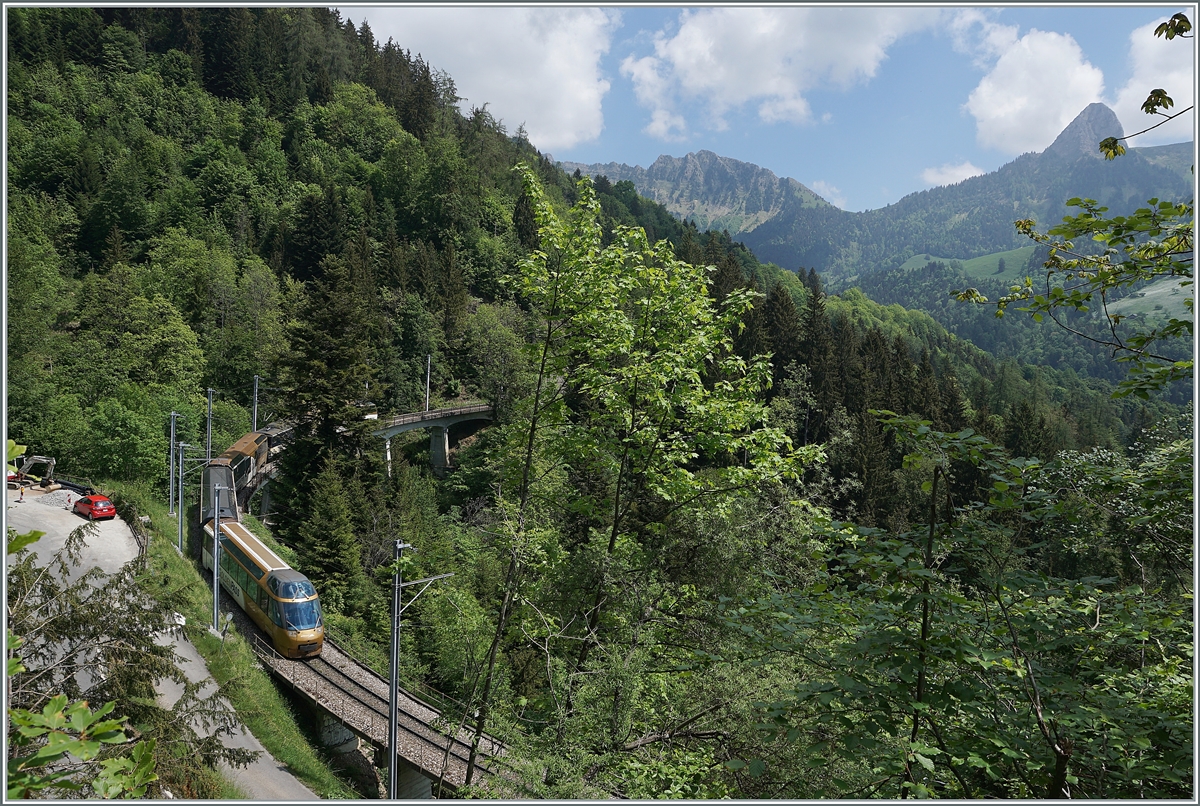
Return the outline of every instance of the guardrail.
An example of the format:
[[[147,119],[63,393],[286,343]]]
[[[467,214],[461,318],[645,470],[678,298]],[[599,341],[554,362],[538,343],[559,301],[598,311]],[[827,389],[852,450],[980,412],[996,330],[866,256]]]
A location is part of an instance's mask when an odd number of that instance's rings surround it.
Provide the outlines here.
[[[491,411],[494,407],[487,403],[479,403],[449,408],[433,409],[426,411],[402,414],[389,417],[381,417],[376,421],[380,427],[417,423],[422,421],[468,414],[477,414]]]
[[[134,503],[118,493],[104,494],[112,500],[118,515],[128,526],[138,546],[139,559],[144,558],[147,552],[150,535]],[[89,490],[95,489],[89,486]]]

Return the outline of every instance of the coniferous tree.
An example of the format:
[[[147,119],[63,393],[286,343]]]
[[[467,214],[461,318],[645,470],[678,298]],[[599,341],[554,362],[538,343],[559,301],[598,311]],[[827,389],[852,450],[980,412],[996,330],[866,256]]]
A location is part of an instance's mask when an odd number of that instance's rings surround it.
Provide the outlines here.
[[[856,437],[854,445],[856,464],[854,470],[862,485],[858,494],[858,506],[855,516],[857,521],[867,526],[882,525],[893,508],[894,488],[890,458],[882,428],[876,417],[865,411],[860,411],[855,418],[854,427]]]
[[[206,55],[204,62],[204,82],[207,90],[220,97],[247,101],[256,92],[256,79],[252,61],[255,50],[255,20],[250,11],[244,8],[202,9]]]
[[[406,249],[400,240],[394,218],[390,218],[387,223],[384,238],[378,258],[380,269],[378,275],[387,288],[403,292],[407,289],[409,281],[407,265]]]
[[[1014,406],[1005,420],[1004,444],[1012,456],[1030,458],[1050,458],[1050,446],[1051,440],[1048,423],[1044,412],[1038,411],[1029,401],[1022,399]]]
[[[832,330],[826,310],[824,293],[818,292],[811,295],[805,308],[803,319],[803,336],[800,347],[800,359],[808,368],[808,382],[815,404],[809,435],[810,442],[821,442],[826,435],[824,426],[827,419],[832,413],[839,397],[836,388],[837,376],[835,367]]]
[[[914,413],[925,419],[929,419],[934,423],[934,427],[941,428],[944,423],[943,403],[941,397],[938,381],[935,375],[928,349],[924,348],[918,365],[916,369],[913,397]]]
[[[890,360],[892,368],[891,382],[889,390],[890,403],[887,408],[898,413],[908,414],[915,411],[914,395],[916,375],[916,368],[912,361],[908,344],[902,335],[898,334],[893,339],[890,352]]]
[[[785,376],[786,368],[799,359],[800,351],[801,323],[792,295],[781,283],[777,283],[771,289],[764,303],[764,313],[766,333],[773,356],[773,385],[768,394],[772,397],[778,394]]]
[[[736,289],[744,285],[744,275],[741,265],[732,254],[724,251],[714,263],[717,268],[712,281],[711,292],[714,299],[720,304]],[[716,243],[716,239],[710,236],[709,248],[705,256],[706,262],[710,260],[713,252],[720,251],[720,246]]]
[[[291,241],[286,252],[291,260],[291,275],[303,282],[321,277],[323,260],[329,255],[335,255],[341,252],[345,238],[346,215],[338,190],[332,185],[327,185],[321,195],[307,195],[301,199],[295,224],[290,227]]]
[[[810,267],[806,275],[802,278],[810,292],[814,294],[823,293],[822,283],[815,269]]]
[[[441,310],[442,316],[442,330],[448,344],[459,344],[462,339],[467,313],[468,294],[461,266],[455,255],[453,244],[449,244],[441,260],[440,294],[442,302]]]
[[[518,197],[514,206],[513,217],[513,226],[519,242],[526,250],[532,251],[539,248],[539,241],[536,222],[534,216],[534,212],[528,194],[522,191]]]
[[[761,291],[756,280],[752,280],[747,287],[759,295],[755,300],[753,306],[745,311],[742,317],[743,326],[741,332],[737,334],[734,340],[734,352],[748,362],[756,356],[765,354],[770,351],[770,342],[766,327]]]
[[[435,122],[437,105],[437,94],[431,68],[419,55],[414,62],[406,53],[404,58],[407,66],[405,71],[407,82],[398,110],[401,123],[405,130],[424,142],[432,130]]]
[[[861,345],[865,393],[864,406],[868,409],[888,409],[892,404],[892,366],[885,336],[878,327],[872,327],[866,334]]]
[[[677,256],[682,260],[692,265],[705,265],[704,253],[697,241],[697,235],[694,222],[689,220],[684,222],[683,234],[675,249]]]
[[[955,432],[964,429],[970,421],[968,402],[964,396],[961,386],[948,360],[944,360],[938,380],[939,386],[939,394],[942,404],[942,422],[939,428],[948,432]]]
[[[844,312],[839,312],[830,325],[833,336],[833,367],[836,373],[835,387],[836,391],[836,405],[841,405],[851,414],[865,409],[864,371],[860,355],[860,337],[854,324]]]
[[[410,285],[411,290],[424,300],[426,307],[430,310],[441,310],[441,298],[438,280],[440,272],[439,264],[441,259],[435,247],[421,239],[411,246],[408,264]]]
[[[353,517],[342,479],[343,472],[332,456],[324,455],[319,462],[320,472],[313,477],[305,509],[305,517],[299,521],[294,534],[297,548],[307,573],[320,587],[323,607],[335,612],[355,614],[361,601],[365,578],[361,563],[360,545],[354,533]]]
[[[378,368],[372,360],[373,331],[378,327],[377,311],[372,310],[371,288],[343,259],[331,257],[323,262],[323,278],[314,280],[301,309],[288,334],[290,349],[280,367],[294,391],[283,406],[285,417],[298,422],[298,438],[308,438],[314,447],[325,450],[353,448],[360,446],[366,430],[356,403],[376,379]]]

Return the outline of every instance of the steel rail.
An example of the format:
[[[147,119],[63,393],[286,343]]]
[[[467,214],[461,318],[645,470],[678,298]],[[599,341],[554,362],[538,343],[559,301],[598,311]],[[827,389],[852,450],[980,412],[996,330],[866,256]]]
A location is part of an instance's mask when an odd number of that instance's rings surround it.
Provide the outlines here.
[[[306,694],[320,707],[374,742],[386,742],[388,721],[387,700],[323,658],[294,660],[283,657],[262,636],[254,635],[251,644],[255,651],[274,672],[286,679],[290,685]],[[444,733],[429,723],[441,716],[439,712],[402,691],[405,697],[431,713],[434,718],[428,721],[400,709],[398,713],[398,728],[430,753],[409,753],[432,760],[436,758],[436,763],[422,763],[422,758],[405,758],[407,762],[423,769],[426,774],[457,788],[463,784],[469,756],[470,744],[457,737]],[[326,682],[326,686],[306,685],[297,679],[302,669]],[[333,645],[334,650],[375,678],[386,684],[376,673],[348,656]],[[365,714],[348,714],[346,698],[368,709]],[[478,756],[475,765],[477,773],[489,776],[496,772],[481,763]],[[493,740],[488,743],[493,752],[503,752],[503,747]],[[326,640],[327,649],[332,642]]]

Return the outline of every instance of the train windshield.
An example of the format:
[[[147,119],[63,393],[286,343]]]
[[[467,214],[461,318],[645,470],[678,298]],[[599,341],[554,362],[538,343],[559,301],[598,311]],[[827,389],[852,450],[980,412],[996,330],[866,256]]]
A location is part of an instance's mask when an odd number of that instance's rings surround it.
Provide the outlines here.
[[[290,581],[280,581],[278,588],[278,596],[282,599],[305,599],[316,595],[315,589],[309,580],[305,579]]]
[[[280,604],[283,616],[285,629],[292,630],[302,630],[313,629],[323,625],[323,617],[318,599],[314,599],[306,602],[284,602]]]

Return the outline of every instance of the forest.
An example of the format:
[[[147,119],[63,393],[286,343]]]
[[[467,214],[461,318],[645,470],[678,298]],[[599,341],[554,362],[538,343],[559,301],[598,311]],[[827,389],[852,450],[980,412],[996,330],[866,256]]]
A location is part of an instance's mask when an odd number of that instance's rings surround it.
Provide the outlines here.
[[[405,576],[455,573],[410,608],[402,641],[403,673],[470,704],[473,731],[502,737],[524,792],[545,798],[1193,797],[1192,410],[1173,375],[1141,395],[1114,396],[1125,369],[1011,314],[995,326],[1020,332],[1001,359],[871,287],[828,294],[816,269],[769,264],[724,232],[700,232],[623,183],[566,174],[484,108],[460,111],[452,77],[332,8],[8,8],[7,435],[76,476],[136,485],[165,500],[171,411],[183,442],[203,446],[211,388],[214,453],[250,431],[257,378],[259,423],[290,419],[298,428],[271,492],[270,530],[318,587],[331,627],[386,652],[394,541],[413,544]],[[394,447],[390,466],[363,410],[400,414],[423,409],[428,355],[434,406],[480,401],[495,405],[496,423],[457,439],[451,473],[434,476],[420,440]],[[40,710],[50,690],[19,705]]]

